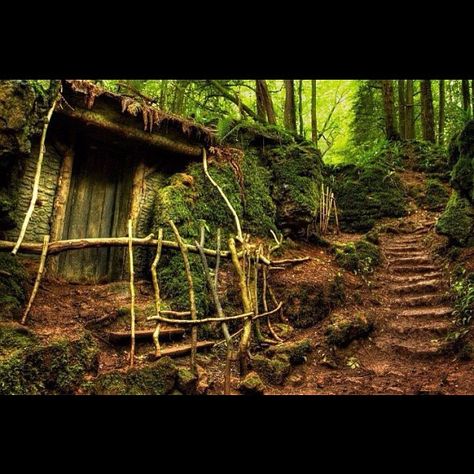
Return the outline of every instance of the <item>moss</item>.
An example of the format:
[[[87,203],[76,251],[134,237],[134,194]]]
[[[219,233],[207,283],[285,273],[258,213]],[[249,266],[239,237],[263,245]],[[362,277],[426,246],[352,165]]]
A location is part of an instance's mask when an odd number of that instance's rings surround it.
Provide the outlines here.
[[[289,338],[292,334],[294,330],[293,327],[287,324],[281,323],[273,323],[272,326],[275,331],[280,338],[285,339]]]
[[[248,395],[263,395],[265,388],[265,386],[260,377],[256,372],[252,371],[247,374],[240,383],[238,388],[243,394]]]
[[[338,273],[335,277],[331,282],[329,288],[329,301],[331,308],[335,308],[345,302],[346,298],[345,290],[344,279],[342,274]]]
[[[443,209],[447,202],[449,198],[449,194],[445,187],[439,180],[435,179],[428,179],[425,184],[424,190],[416,199],[418,204],[430,210],[438,210]]]
[[[279,227],[286,228],[293,233],[306,228],[312,221],[319,207],[319,197],[322,180],[322,162],[319,152],[314,147],[295,144],[287,146],[275,148],[268,153],[270,166],[273,172],[273,198],[277,205],[277,222]]]
[[[371,243],[377,245],[380,243],[380,232],[375,229],[371,229],[365,236],[365,240],[366,240]]]
[[[98,367],[98,351],[93,339],[89,334],[75,341],[59,340],[47,345],[37,345],[33,337],[30,344],[24,338],[15,352],[11,353],[0,362],[0,394],[72,394],[79,388],[86,374],[95,373]]]
[[[309,339],[303,339],[298,341],[292,342],[287,342],[279,344],[274,346],[270,346],[265,352],[267,355],[272,356],[283,354],[287,356],[289,360],[292,365],[296,365],[305,362],[307,356],[312,350],[311,343]]]
[[[474,245],[474,210],[468,200],[459,196],[458,192],[453,191],[444,212],[439,218],[436,224],[436,230],[441,234],[448,236],[451,244],[463,246]]]
[[[468,199],[474,204],[474,120],[470,120],[462,131],[453,141],[450,147],[451,151],[450,159],[453,166],[451,174],[451,184],[459,193],[463,197]]]
[[[302,283],[296,289],[290,290],[286,304],[286,314],[291,324],[297,328],[306,328],[314,325],[323,319],[329,314],[331,307],[323,287],[308,283]]]
[[[365,166],[358,166],[353,164],[329,167],[328,171],[332,177],[330,181],[335,194],[336,201],[340,214],[340,225],[343,230],[352,231],[368,231],[373,227],[377,219],[384,217],[400,217],[406,214],[406,200],[403,187],[400,180],[389,167],[383,165],[370,163]]]
[[[96,395],[158,395],[169,394],[175,386],[178,370],[170,357],[165,357],[143,368],[132,368],[125,372],[121,372],[117,371],[101,375],[94,380],[89,389],[89,393]]]
[[[27,275],[25,269],[15,256],[5,253],[0,253],[0,309],[0,319],[11,319],[18,315],[22,306],[26,300],[26,291],[25,287],[27,279]]]
[[[419,171],[431,174],[436,174],[446,180],[448,177],[448,164],[449,160],[448,155],[444,147],[429,142],[419,141],[412,141],[404,144],[400,150],[404,161],[412,167],[415,171]]]
[[[280,354],[272,358],[261,355],[256,355],[252,360],[252,366],[264,382],[277,385],[283,384],[291,369],[290,361],[288,356],[284,354]]]
[[[350,243],[336,249],[336,261],[345,269],[353,272],[356,274],[366,275],[372,272],[375,266],[379,264],[381,260],[381,255],[378,246],[363,239],[354,243]]]
[[[178,367],[177,372],[177,389],[184,394],[188,395],[192,395],[196,393],[197,386],[198,380],[197,376],[191,372],[188,368],[184,367]]]
[[[367,336],[373,330],[374,326],[372,319],[364,314],[360,313],[353,316],[354,317],[340,316],[334,316],[331,323],[326,329],[325,334],[327,343],[339,347],[347,347],[353,340]]]

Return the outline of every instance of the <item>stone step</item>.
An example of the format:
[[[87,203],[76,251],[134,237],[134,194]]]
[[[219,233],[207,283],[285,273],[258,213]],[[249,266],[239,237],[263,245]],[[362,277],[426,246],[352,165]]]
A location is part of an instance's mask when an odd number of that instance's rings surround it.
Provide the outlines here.
[[[398,285],[391,288],[391,291],[396,294],[401,295],[418,294],[422,293],[435,292],[443,288],[444,284],[443,280],[435,279],[430,279],[432,280],[427,280],[415,282],[410,282],[404,285]]]
[[[396,304],[397,306],[406,307],[431,306],[438,306],[443,304],[449,301],[449,298],[447,294],[439,293],[435,293],[431,294],[427,294],[418,296],[412,296],[401,298],[399,300]]]
[[[399,257],[395,257],[389,258],[389,263],[392,265],[404,265],[411,264],[415,265],[420,264],[428,264],[432,262],[431,257],[425,254],[420,256]]]
[[[443,337],[438,339],[426,340],[421,341],[419,340],[404,341],[406,340],[394,341],[392,342],[391,347],[394,351],[401,355],[419,359],[430,359],[443,356],[446,354],[446,345],[443,340]]]
[[[389,275],[388,280],[395,283],[407,283],[405,284],[411,283],[428,280],[437,279],[442,279],[443,277],[442,272],[429,272],[431,273],[426,273],[418,275],[402,275],[404,276],[396,275]]]
[[[389,328],[394,332],[402,336],[407,335],[423,336],[430,339],[434,339],[446,336],[452,324],[449,320],[432,320],[409,318],[398,318],[389,323]]]
[[[391,273],[406,274],[424,274],[439,271],[439,267],[433,264],[420,264],[418,265],[390,265],[389,269]]]
[[[426,255],[426,251],[424,251],[422,247],[414,246],[407,247],[405,246],[403,247],[385,247],[383,251],[386,255],[393,255],[397,256],[404,255],[414,255],[421,254]]]
[[[435,306],[431,307],[422,307],[407,309],[402,309],[395,312],[393,316],[398,317],[414,319],[424,319],[445,318],[449,318],[452,314],[453,308],[449,306]]]

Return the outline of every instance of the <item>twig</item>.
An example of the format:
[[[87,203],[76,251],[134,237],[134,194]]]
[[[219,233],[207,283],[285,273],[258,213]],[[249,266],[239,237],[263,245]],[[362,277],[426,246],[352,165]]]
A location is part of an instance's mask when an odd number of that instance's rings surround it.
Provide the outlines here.
[[[130,284],[131,306],[130,314],[131,320],[131,339],[130,362],[130,367],[133,367],[134,363],[135,349],[135,298],[134,275],[133,245],[133,233],[132,231],[133,225],[132,219],[128,219],[128,228],[129,244],[128,248],[129,254],[129,262]]]
[[[217,230],[216,254],[215,276],[216,277],[214,277],[216,290],[218,286],[218,277],[220,262],[220,256],[221,236],[221,230],[220,226]]]
[[[11,253],[15,255],[20,247],[26,233],[27,228],[34,210],[38,196],[39,186],[40,179],[45,148],[45,141],[48,128],[51,118],[57,103],[61,96],[61,88],[57,94],[50,109],[49,110],[44,123],[40,144],[40,148],[37,162],[32,194],[29,206],[26,214],[16,243]]]
[[[307,256],[303,257],[301,257],[290,259],[272,260],[271,262],[272,266],[275,265],[275,266],[289,264],[295,264],[305,262],[311,260],[311,257]]]
[[[158,241],[156,254],[151,266],[151,270],[153,286],[154,290],[155,302],[156,315],[159,316],[160,315],[161,301],[159,284],[157,274],[157,266],[161,257],[162,247],[163,234],[163,230],[161,227],[158,232]],[[155,353],[158,358],[161,352],[159,340],[160,327],[160,323],[158,320],[155,330],[153,334],[153,339],[155,346]]]
[[[237,231],[237,235],[236,238],[241,242],[243,242],[243,237],[239,218],[234,208],[225,194],[222,189],[212,177],[208,171],[207,158],[207,153],[204,147],[202,152],[203,160],[203,165],[204,171],[207,177],[210,181],[217,189],[227,205],[233,215]]]
[[[183,259],[186,276],[188,283],[190,305],[191,317],[193,321],[197,321],[197,312],[196,307],[194,287],[188,255],[188,250],[182,239],[176,226],[171,219],[169,222],[179,246]],[[191,370],[196,373],[196,364],[197,326],[192,326],[191,343]]]
[[[30,311],[40,285],[41,279],[44,272],[46,259],[48,251],[48,246],[50,238],[50,235],[45,235],[43,242],[43,247],[40,259],[40,262],[37,275],[32,292],[29,299],[28,303],[21,320],[21,324],[25,324],[28,315]]]
[[[268,269],[267,267],[263,267],[262,272],[263,285],[262,292],[262,298],[264,310],[264,312],[268,312],[267,293],[267,275]],[[273,328],[271,324],[270,317],[267,317],[266,321],[267,323],[267,327],[270,333],[276,340],[281,342],[282,340],[276,333]]]

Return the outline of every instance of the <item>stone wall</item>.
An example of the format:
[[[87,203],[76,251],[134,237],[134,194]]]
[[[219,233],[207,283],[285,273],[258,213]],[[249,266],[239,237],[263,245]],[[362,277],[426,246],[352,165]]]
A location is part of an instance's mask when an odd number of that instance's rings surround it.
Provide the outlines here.
[[[31,241],[40,242],[43,240],[43,236],[50,233],[51,218],[59,171],[61,163],[61,158],[52,145],[46,145],[46,150],[42,167],[37,203],[33,212],[24,240],[27,242]],[[11,215],[17,224],[16,228],[7,232],[7,238],[10,240],[16,240],[18,236],[31,199],[39,148],[39,143],[35,143],[32,147],[31,153],[21,161],[21,169],[18,182],[18,198],[17,205]]]

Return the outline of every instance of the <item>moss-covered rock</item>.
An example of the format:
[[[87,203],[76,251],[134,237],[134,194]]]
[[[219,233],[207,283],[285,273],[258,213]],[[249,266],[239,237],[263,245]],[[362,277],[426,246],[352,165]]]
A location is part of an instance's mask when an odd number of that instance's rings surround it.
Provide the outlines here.
[[[352,231],[368,231],[373,227],[377,219],[384,217],[400,217],[406,214],[406,200],[404,190],[400,180],[392,170],[383,164],[370,163],[364,166],[350,164],[328,167],[331,185],[334,191],[337,205],[340,213],[340,225],[343,230]]]
[[[291,369],[289,358],[286,354],[279,354],[272,358],[267,357],[259,354],[252,359],[252,366],[265,383],[279,385],[283,384]]]
[[[451,244],[465,246],[474,245],[474,211],[473,207],[467,199],[460,197],[457,191],[453,191],[444,212],[439,218],[436,224],[436,229],[440,234],[448,236]]]
[[[19,314],[22,306],[25,302],[26,298],[26,288],[27,274],[23,265],[19,262],[18,258],[8,253],[0,253],[0,321],[17,317]]]
[[[306,228],[313,220],[319,208],[319,197],[322,180],[322,161],[318,150],[314,147],[295,144],[272,149],[267,155],[271,158],[269,162],[273,173],[273,198],[277,204],[277,222],[279,227],[290,233],[295,233]]]
[[[309,339],[303,339],[298,341],[292,342],[287,342],[279,344],[274,346],[270,346],[265,352],[270,357],[283,354],[287,356],[289,360],[292,365],[296,365],[305,362],[307,356],[312,350],[311,343]]]
[[[285,307],[286,314],[291,324],[297,328],[306,328],[314,325],[318,322],[327,317],[331,309],[331,306],[324,287],[315,285],[308,283],[302,283],[301,285],[289,291]]]
[[[371,273],[376,266],[381,262],[381,255],[378,246],[364,239],[363,239],[353,243],[346,244],[336,249],[336,261],[345,269],[355,273],[365,275]]]
[[[198,382],[198,378],[192,371],[185,367],[177,367],[177,389],[184,394],[188,395],[192,395],[196,393]]]
[[[89,393],[97,395],[161,395],[171,393],[174,388],[177,381],[178,370],[171,358],[165,357],[143,368],[132,368],[125,372],[117,371],[101,375],[95,379],[88,389]]]
[[[98,366],[98,351],[94,341],[90,335],[86,335],[76,340],[61,339],[46,345],[38,343],[34,335],[23,333],[14,328],[2,327],[2,352],[0,356],[0,394],[72,394],[79,388],[83,381],[85,375],[96,373]]]
[[[474,203],[474,120],[470,120],[458,136],[454,137],[450,147],[451,154],[450,158],[453,168],[451,174],[451,184],[459,193],[462,197],[466,198],[472,203]]]
[[[255,371],[250,372],[243,378],[238,387],[239,391],[246,395],[264,395],[265,386],[258,374]]]
[[[325,332],[326,340],[328,344],[343,348],[347,346],[354,340],[368,336],[374,328],[374,325],[371,317],[362,313],[358,313],[350,317],[342,315],[336,315],[332,318],[332,322],[327,328]]]
[[[417,200],[418,204],[428,209],[433,211],[443,209],[447,202],[449,198],[449,193],[444,185],[437,179],[428,179],[425,184],[424,191],[418,195]]]

